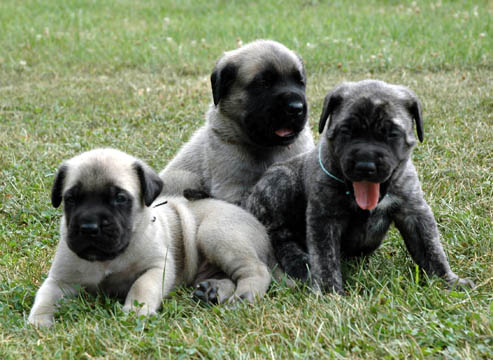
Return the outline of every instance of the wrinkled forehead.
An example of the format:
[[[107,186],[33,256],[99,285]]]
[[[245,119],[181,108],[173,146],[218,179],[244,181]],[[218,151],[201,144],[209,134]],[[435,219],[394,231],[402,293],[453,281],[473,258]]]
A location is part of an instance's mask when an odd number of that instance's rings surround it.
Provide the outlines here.
[[[384,123],[389,122],[407,131],[412,124],[409,118],[409,113],[405,108],[402,99],[393,92],[387,92],[375,91],[357,95],[349,98],[344,107],[345,116],[340,120],[349,119],[365,119],[371,123]]]
[[[246,52],[242,48],[241,51],[229,53],[227,57],[229,61],[232,61],[238,65],[238,77],[246,82],[250,81],[258,74],[264,71],[272,71],[281,74],[303,73],[303,65],[302,63],[295,53],[285,48],[273,46],[262,46],[264,47],[253,48]]]
[[[134,196],[137,196],[138,192],[138,186],[136,177],[133,170],[130,166],[122,168],[121,165],[115,166],[117,164],[107,163],[90,163],[92,164],[85,163],[75,166],[69,166],[65,184],[64,185],[64,192],[77,185],[82,191],[89,192],[100,192],[106,190],[110,186],[114,186],[125,190],[129,192]]]
[[[297,72],[302,73],[302,68],[300,63],[291,59],[287,61],[286,57],[281,57],[271,56],[264,59],[258,58],[250,62],[246,62],[240,67],[239,71],[239,75],[244,79],[248,81],[252,79],[259,73],[266,71],[274,72],[279,74],[283,74],[290,75]]]

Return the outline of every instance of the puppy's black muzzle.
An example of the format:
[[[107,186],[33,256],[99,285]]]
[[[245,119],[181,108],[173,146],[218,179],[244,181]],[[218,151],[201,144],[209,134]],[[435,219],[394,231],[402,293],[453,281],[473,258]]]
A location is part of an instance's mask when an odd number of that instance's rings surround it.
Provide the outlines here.
[[[286,84],[281,86],[275,86],[269,89],[265,89],[260,92],[252,90],[252,97],[250,98],[247,106],[248,112],[243,121],[245,132],[253,143],[262,147],[283,146],[293,143],[304,128],[307,121],[307,106],[304,89],[293,85]]]
[[[304,94],[291,88],[290,90],[277,93],[275,105],[271,109],[272,129],[270,132],[273,136],[272,142],[275,144],[284,145],[292,143],[297,137],[300,132],[304,129],[307,119],[307,104]]]
[[[363,181],[367,181],[377,183],[383,183],[387,181],[391,175],[395,167],[398,163],[395,158],[387,147],[368,143],[356,143],[345,148],[341,157],[341,165],[345,178],[352,182]]]
[[[99,208],[92,208],[77,210],[73,213],[68,226],[69,231],[68,238],[68,244],[69,248],[82,258],[91,261],[98,261],[111,260],[124,251],[128,245],[127,232],[124,227],[110,211],[101,205]]]

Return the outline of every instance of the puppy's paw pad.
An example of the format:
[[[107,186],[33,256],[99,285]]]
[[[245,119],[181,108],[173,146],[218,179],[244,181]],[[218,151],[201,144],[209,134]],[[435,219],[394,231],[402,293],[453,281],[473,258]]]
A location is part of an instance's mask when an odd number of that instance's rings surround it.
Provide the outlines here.
[[[204,281],[200,283],[198,283],[196,288],[192,295],[193,295],[193,297],[201,301],[203,301],[207,303],[216,304],[218,303],[218,288],[210,282],[208,281]]]

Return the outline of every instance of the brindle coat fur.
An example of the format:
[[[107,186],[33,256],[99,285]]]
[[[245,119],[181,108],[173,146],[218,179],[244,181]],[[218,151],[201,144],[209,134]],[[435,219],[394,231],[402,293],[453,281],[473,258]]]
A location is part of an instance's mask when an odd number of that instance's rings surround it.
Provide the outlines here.
[[[428,273],[442,277],[450,284],[473,284],[468,280],[462,279],[452,272],[441,244],[436,222],[430,208],[424,199],[417,173],[411,161],[411,153],[416,141],[413,134],[413,124],[415,122],[419,140],[423,140],[423,131],[420,104],[414,93],[404,87],[373,80],[354,83],[344,83],[338,86],[326,96],[318,130],[324,133],[317,148],[286,162],[273,165],[256,185],[247,202],[247,208],[267,227],[274,250],[282,269],[295,278],[306,280],[311,276],[316,286],[325,290],[343,293],[341,269],[341,255],[351,256],[370,253],[378,248],[392,223],[398,228],[414,261]],[[380,184],[380,196],[378,204],[373,210],[362,210],[356,203],[352,185],[356,181],[368,181]],[[325,169],[339,180],[333,178],[323,171],[320,161]],[[370,171],[364,167],[368,164],[372,165]]]

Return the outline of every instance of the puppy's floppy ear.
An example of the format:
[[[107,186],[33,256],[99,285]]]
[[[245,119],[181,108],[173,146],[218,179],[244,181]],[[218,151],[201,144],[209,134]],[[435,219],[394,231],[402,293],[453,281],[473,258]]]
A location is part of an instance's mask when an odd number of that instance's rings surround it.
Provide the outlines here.
[[[211,75],[211,82],[213,97],[214,105],[217,106],[220,100],[226,96],[230,89],[233,83],[237,73],[237,67],[232,62],[228,62],[225,66],[221,67],[217,64]]]
[[[319,122],[319,133],[323,132],[325,125],[329,117],[338,106],[342,103],[343,97],[338,87],[327,94],[324,100],[323,108],[321,116]]]
[[[409,111],[413,117],[416,123],[416,127],[418,138],[420,142],[423,142],[424,137],[423,128],[423,124],[421,112],[421,106],[419,100],[416,99],[408,108]]]
[[[404,86],[398,86],[405,94],[404,105],[406,109],[414,120],[416,124],[416,129],[419,141],[422,142],[424,137],[422,116],[421,105],[416,94],[408,88]]]
[[[159,196],[163,187],[163,182],[158,175],[154,170],[144,163],[140,161],[136,161],[133,165],[133,167],[137,174],[139,180],[142,198],[143,201],[146,206],[150,206],[155,199]]]
[[[57,171],[54,182],[52,187],[51,196],[51,200],[53,207],[57,208],[59,207],[61,203],[63,198],[63,194],[62,194],[64,182],[68,168],[67,164],[62,164]]]
[[[407,108],[410,113],[415,121],[416,123],[416,129],[419,141],[423,142],[424,137],[423,124],[422,116],[421,105],[416,95],[412,92],[411,93],[411,99],[408,104]]]

